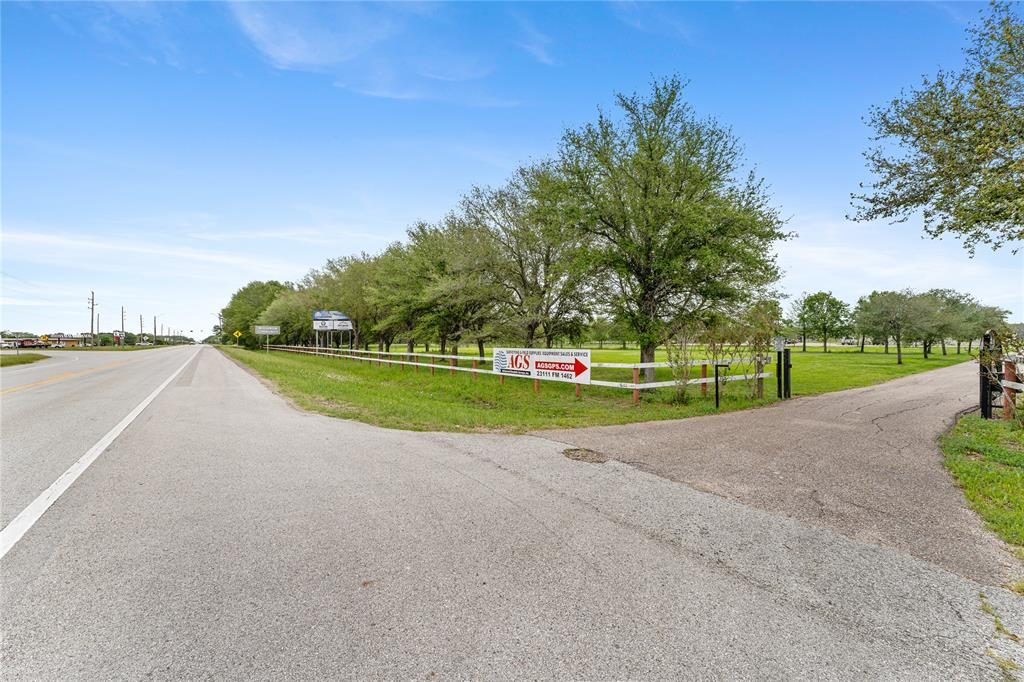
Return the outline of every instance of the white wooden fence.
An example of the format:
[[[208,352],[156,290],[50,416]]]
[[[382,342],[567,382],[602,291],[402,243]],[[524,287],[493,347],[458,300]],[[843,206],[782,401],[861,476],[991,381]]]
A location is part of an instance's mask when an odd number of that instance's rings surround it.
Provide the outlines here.
[[[480,367],[493,362],[491,357],[483,357],[426,353],[370,350],[282,345],[268,345],[269,350],[339,358],[380,365],[411,366],[418,372],[421,368],[430,370],[432,374],[439,370],[458,371],[479,374],[494,375],[493,371]],[[760,358],[746,357],[692,360],[684,364],[695,367],[701,367],[701,377],[686,380],[687,384],[700,385],[702,394],[707,395],[707,386],[715,382],[714,376],[708,376],[709,369],[716,365],[753,364],[761,370],[751,374],[727,375],[719,378],[720,382],[747,380],[756,380],[760,382],[773,374],[762,370],[771,363],[770,355]],[[623,363],[601,362],[591,362],[591,368],[631,369],[633,374],[632,382],[625,382],[591,379],[590,385],[629,390],[633,391],[633,402],[639,401],[639,391],[677,386],[676,380],[642,383],[639,379],[639,370],[649,368],[666,368],[674,366],[669,362]],[[539,380],[534,379],[535,390],[539,390]],[[437,364],[435,360],[448,360],[447,364]],[[460,362],[469,362],[470,366],[459,366]],[[505,375],[498,375],[503,383]],[[575,392],[579,395],[579,383]],[[427,359],[427,363],[418,360]]]

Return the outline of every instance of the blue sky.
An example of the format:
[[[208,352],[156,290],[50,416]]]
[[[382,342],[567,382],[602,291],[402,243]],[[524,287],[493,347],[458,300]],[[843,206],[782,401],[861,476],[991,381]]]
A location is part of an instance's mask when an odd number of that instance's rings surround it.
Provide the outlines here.
[[[417,220],[437,220],[474,184],[499,184],[518,164],[553,154],[562,131],[594,119],[598,107],[611,108],[614,91],[644,91],[652,78],[677,73],[690,81],[686,95],[697,111],[732,127],[798,237],[778,247],[787,292],[828,289],[850,302],[874,288],[953,286],[1011,310],[1014,321],[1024,319],[1024,256],[980,251],[973,261],[956,241],[922,239],[920,225],[849,224],[849,194],[868,178],[861,155],[870,133],[861,120],[868,110],[941,68],[961,65],[965,27],[985,5],[974,3],[748,3],[699,4],[169,4],[2,4],[2,326],[20,330],[77,332],[88,329],[87,296],[95,289],[103,329],[111,330],[123,304],[136,329],[139,316],[205,336],[232,292],[251,279],[295,280],[330,257],[381,249]]]

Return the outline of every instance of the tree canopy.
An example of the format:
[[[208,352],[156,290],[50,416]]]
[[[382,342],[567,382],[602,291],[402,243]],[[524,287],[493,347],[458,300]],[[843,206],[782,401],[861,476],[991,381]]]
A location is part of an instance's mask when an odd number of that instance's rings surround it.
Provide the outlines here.
[[[900,223],[921,212],[925,232],[934,238],[947,234],[958,236],[972,253],[979,243],[998,248],[1007,243],[1015,244],[1014,253],[1024,239],[1024,39],[1024,24],[1010,3],[994,2],[979,24],[970,27],[972,43],[967,52],[967,65],[959,72],[943,71],[882,107],[872,108],[868,121],[875,131],[875,146],[865,153],[869,168],[877,177],[862,194],[854,194],[856,220],[888,219]]]

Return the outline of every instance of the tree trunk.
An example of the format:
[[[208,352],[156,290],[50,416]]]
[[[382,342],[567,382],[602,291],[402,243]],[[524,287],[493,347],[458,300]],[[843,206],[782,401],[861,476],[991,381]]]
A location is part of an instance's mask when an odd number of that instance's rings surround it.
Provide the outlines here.
[[[901,337],[898,333],[895,338],[897,353],[897,364],[902,366],[902,356]]]
[[[621,348],[622,350],[626,350],[627,347],[626,342],[625,340],[621,340]]]
[[[430,351],[430,345],[429,341],[425,341],[425,353],[429,353]]]
[[[805,331],[801,336],[802,336],[802,352],[806,352],[807,348],[807,339]]]
[[[390,349],[392,344],[392,340],[388,339],[385,343],[385,352],[390,352]]]
[[[824,336],[823,334],[823,351],[824,353],[828,353],[828,346],[827,344],[828,338],[826,333]]]
[[[884,343],[884,353],[889,355],[890,338],[889,336],[886,336]]]
[[[478,357],[485,357],[484,341],[479,338],[477,342],[478,348]]]
[[[958,356],[961,352],[961,341],[959,340],[957,340],[957,354]]]
[[[944,337],[941,341],[942,356],[943,355],[947,355],[946,341]]]
[[[923,353],[923,357],[924,359],[928,359],[929,353],[929,345],[928,341],[923,341],[922,343]]]
[[[379,339],[377,343],[377,349],[378,351],[382,351],[384,350],[384,346],[383,341],[382,339]]]
[[[640,350],[640,362],[643,363],[654,362],[656,348],[656,344],[642,344]],[[651,367],[642,369],[644,383],[652,383],[655,379],[655,368]]]
[[[971,352],[973,341],[973,339],[969,339],[968,347],[967,351],[969,355]]]
[[[599,340],[599,349],[603,349],[603,340]]]
[[[860,352],[863,353],[865,352],[865,336],[862,334],[860,338]]]
[[[443,355],[446,353],[447,341],[446,337],[442,336],[439,341],[440,347],[440,354]]]
[[[410,338],[407,342],[407,352],[411,354],[415,351],[414,344],[414,340]]]
[[[553,341],[554,341],[553,337],[546,335],[545,338],[545,347],[549,349],[551,349],[553,345]]]

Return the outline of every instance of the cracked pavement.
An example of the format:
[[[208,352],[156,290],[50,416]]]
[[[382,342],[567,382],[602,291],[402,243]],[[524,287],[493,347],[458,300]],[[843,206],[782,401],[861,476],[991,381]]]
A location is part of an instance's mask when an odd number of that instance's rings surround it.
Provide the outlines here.
[[[1001,584],[1024,573],[1024,569],[972,511],[944,467],[937,441],[959,413],[977,404],[976,364],[965,363],[863,388],[791,400],[765,408],[690,419],[571,430],[541,431],[537,435],[578,447],[591,449],[665,478],[860,540],[899,550],[985,584]]]

